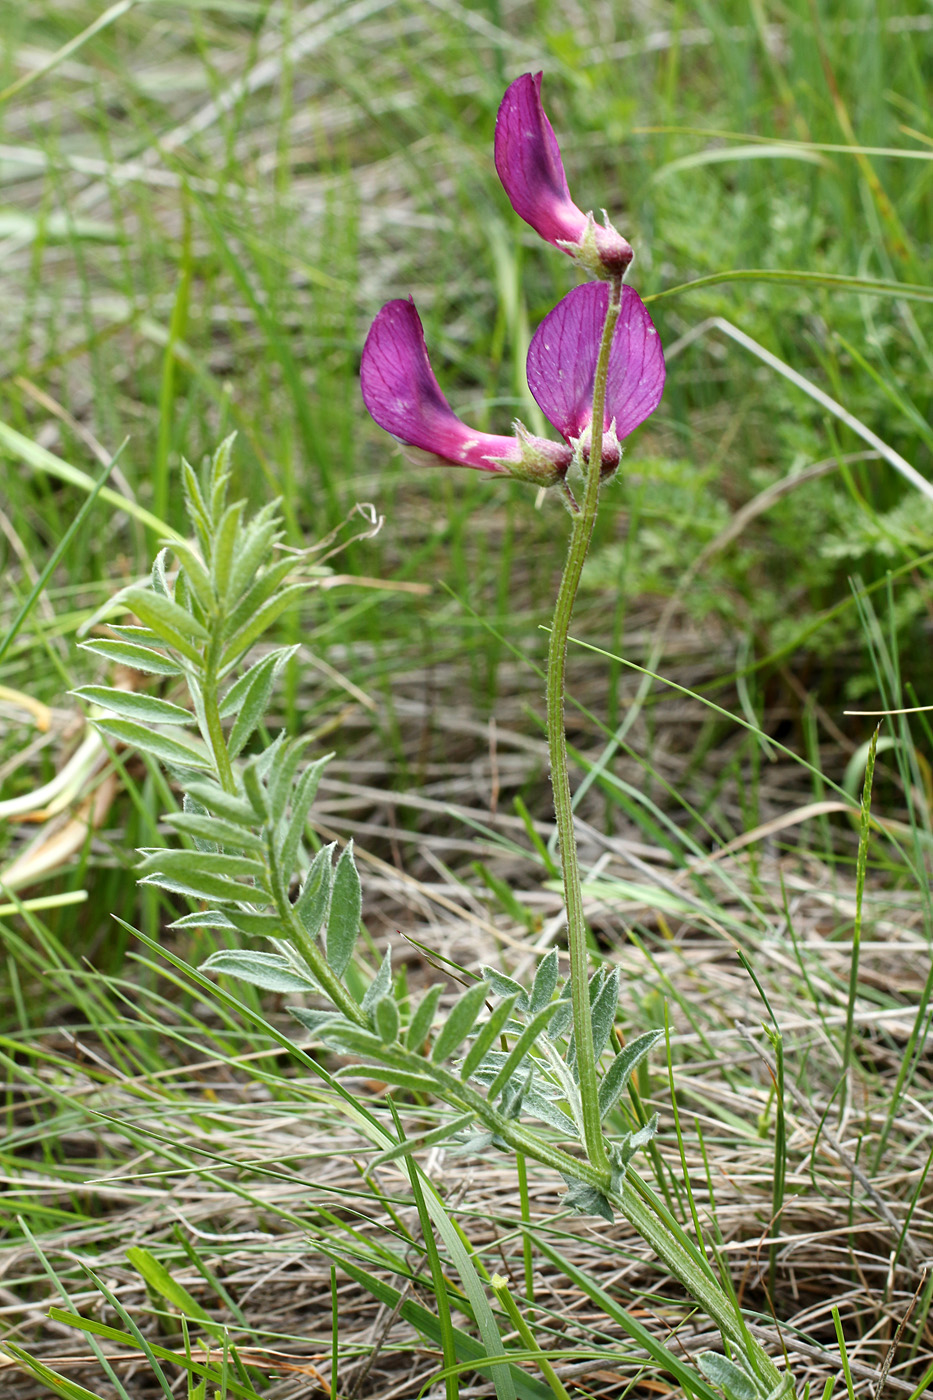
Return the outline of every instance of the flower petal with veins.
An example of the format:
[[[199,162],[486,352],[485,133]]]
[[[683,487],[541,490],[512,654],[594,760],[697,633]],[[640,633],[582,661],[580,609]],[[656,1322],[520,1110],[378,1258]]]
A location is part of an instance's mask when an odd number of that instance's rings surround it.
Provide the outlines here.
[[[547,418],[568,442],[578,439],[591,424],[593,388],[601,336],[608,306],[609,289],[605,282],[585,284],[574,289],[545,317],[532,338],[526,365],[529,388]],[[640,297],[631,287],[623,286],[620,312],[610,351],[604,419],[604,433],[614,423],[617,439],[623,440],[658,408],[665,383],[665,364],[659,336]]]
[[[558,143],[542,105],[540,94],[542,74],[524,74],[509,86],[500,105],[495,130],[495,161],[500,180],[515,212],[548,242],[575,258],[597,277],[622,276],[633,259],[632,247],[609,223],[597,224],[591,215],[584,214],[571,198]]]
[[[412,299],[391,301],[380,310],[371,327],[363,351],[360,374],[361,390],[365,405],[376,423],[401,441],[413,461],[464,466],[491,473],[506,474],[548,485],[556,483],[566,472],[572,455],[563,444],[535,438],[521,430],[509,437],[480,432],[463,423],[453,411],[437,383],[427,355],[422,324]]]

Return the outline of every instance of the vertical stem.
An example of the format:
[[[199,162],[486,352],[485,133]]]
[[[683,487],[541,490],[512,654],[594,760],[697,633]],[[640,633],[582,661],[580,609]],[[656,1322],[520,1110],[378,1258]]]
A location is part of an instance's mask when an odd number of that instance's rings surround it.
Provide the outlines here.
[[[547,726],[552,788],[562,870],[567,919],[574,1030],[587,1153],[592,1165],[608,1174],[609,1165],[601,1130],[588,984],[589,963],[580,872],[574,830],[565,727],[566,652],[573,607],[596,521],[602,458],[603,427],[609,355],[621,305],[622,278],[613,278],[609,285],[609,297],[595,372],[589,461],[585,466],[585,487],[579,515],[574,515],[567,557],[555,605],[547,661]]]
[[[530,1231],[526,1228],[522,1233],[525,1295],[530,1305],[535,1302],[533,1249]],[[524,1225],[530,1226],[530,1203],[525,1154],[517,1151],[516,1159],[520,1199],[521,1218]]]

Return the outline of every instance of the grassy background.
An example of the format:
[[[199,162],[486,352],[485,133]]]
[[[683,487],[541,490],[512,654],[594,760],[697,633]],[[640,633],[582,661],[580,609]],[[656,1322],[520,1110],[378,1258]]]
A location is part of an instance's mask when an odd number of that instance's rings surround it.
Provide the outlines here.
[[[6,6],[0,45],[0,255],[3,622],[9,627],[86,494],[63,479],[62,462],[92,475],[128,435],[111,484],[131,508],[100,499],[0,657],[1,702],[0,797],[30,794],[60,771],[82,733],[70,687],[101,676],[74,644],[76,627],[115,586],[147,570],[157,538],[133,513],[137,505],[181,527],[177,471],[236,427],[238,487],[255,505],[281,494],[292,544],[316,541],[364,500],[386,517],[379,536],[353,544],[333,568],[369,580],[322,589],[281,631],[305,646],[269,723],[316,729],[340,756],[320,822],[365,844],[374,860],[367,922],[378,942],[399,928],[467,963],[549,926],[558,909],[513,798],[522,798],[546,841],[549,817],[540,740],[542,635],[563,553],[564,514],[518,484],[404,466],[361,408],[356,371],[368,321],[388,297],[415,294],[440,382],[468,422],[501,432],[516,413],[538,428],[521,369],[530,330],[576,279],[570,262],[540,243],[510,211],[491,164],[494,116],[506,82],[538,68],[578,204],[606,209],[637,250],[631,282],[646,296],[671,357],[666,397],[608,490],[576,632],[725,706],[753,729],[665,687],[644,688],[623,662],[576,653],[572,736],[588,779],[582,814],[662,874],[652,885],[627,866],[592,913],[602,951],[631,959],[626,1026],[655,1025],[665,995],[683,1022],[680,1068],[729,1151],[739,1150],[769,1203],[783,1178],[768,1143],[775,1103],[733,1025],[763,1013],[731,961],[732,937],[754,952],[799,1053],[793,1080],[801,1094],[829,1099],[857,1026],[870,1043],[848,1095],[864,1115],[850,1137],[845,1093],[834,1130],[877,1168],[894,1134],[888,1193],[900,1212],[923,1207],[930,1085],[922,1054],[929,996],[925,909],[929,731],[892,727],[882,742],[875,799],[901,826],[871,857],[872,951],[852,975],[855,835],[839,812],[797,821],[714,880],[686,882],[702,906],[664,903],[657,891],[696,855],[861,780],[869,721],[843,717],[844,700],[891,703],[929,696],[931,503],[859,436],[721,327],[723,320],[829,395],[925,476],[930,474],[931,313],[926,282],[931,236],[930,16],[924,3],[543,3],[383,1],[113,5],[41,2]],[[84,905],[2,917],[7,972],[2,989],[11,1137],[4,1164],[16,1196],[4,1216],[15,1288],[10,1326],[33,1340],[45,1283],[18,1216],[67,1255],[103,1260],[144,1307],[118,1262],[141,1228],[132,1190],[113,1208],[80,1184],[138,1150],[160,1177],[153,1241],[168,1250],[163,1188],[174,1170],[144,1136],[118,1083],[153,1085],[213,1055],[248,1107],[242,1159],[254,1164],[269,1105],[244,1079],[239,1057],[268,1043],[145,965],[124,963],[134,942],[112,913],[159,942],[168,910],[136,891],[131,865],[172,799],[161,776],[130,761],[105,791],[97,836],[78,839],[24,895],[87,895]],[[888,1287],[849,1243],[833,1293],[806,1333],[822,1345],[835,1298],[874,1366],[917,1281],[910,1273]],[[851,1223],[868,1199],[836,1158],[825,1190],[806,1184],[813,1134],[803,1126],[787,1167],[820,1230]],[[247,1234],[272,1211],[286,1253],[332,1228],[317,1196],[292,1237],[288,1205],[265,1180],[260,1205],[244,1207]],[[301,1175],[304,1095],[286,1078],[266,1090],[284,1108],[282,1158]],[[221,1111],[183,1132],[190,1181],[204,1183],[202,1145],[225,1135]],[[912,1387],[927,1346],[928,1288],[898,1358]],[[171,1102],[181,1121],[223,1090],[213,1068]],[[727,1104],[710,1109],[709,1045],[735,1061]],[[119,1099],[119,1129],[92,1128],[81,1107],[104,1086]],[[8,822],[0,839],[7,870],[33,829]],[[800,955],[767,942],[799,916]],[[782,275],[692,285],[740,269]],[[816,772],[783,761],[772,740],[810,759]],[[195,965],[209,947],[196,938],[175,950]],[[242,1180],[247,1168],[219,1164],[217,1181]],[[743,1098],[764,1118],[739,1131]],[[625,721],[621,749],[605,735]]]

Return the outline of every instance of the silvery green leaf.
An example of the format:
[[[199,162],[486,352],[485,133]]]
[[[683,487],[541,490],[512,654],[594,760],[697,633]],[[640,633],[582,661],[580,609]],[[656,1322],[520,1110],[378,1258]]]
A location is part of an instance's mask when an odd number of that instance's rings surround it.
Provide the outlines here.
[[[211,613],[214,603],[213,591],[209,575],[199,554],[185,540],[172,540],[171,549],[184,571],[186,583],[206,615]]]
[[[613,1027],[618,1006],[620,985],[620,969],[614,968],[605,975],[603,985],[592,1006],[592,1019],[594,1052],[595,1060],[599,1060],[609,1042]]]
[[[228,748],[232,758],[239,754],[256,728],[263,720],[274,685],[277,669],[275,654],[258,663],[247,675],[251,680],[239,699],[238,712],[228,738]]]
[[[474,1116],[472,1112],[467,1112],[429,1131],[414,1133],[391,1148],[380,1153],[370,1161],[370,1168],[375,1168],[408,1155],[416,1149],[420,1150],[442,1143],[447,1143],[455,1138],[472,1120]]]
[[[524,1111],[539,1119],[566,1137],[573,1139],[578,1137],[577,1129],[572,1119],[554,1104],[550,1099],[533,1086],[524,1096]]]
[[[283,833],[279,847],[279,863],[284,877],[289,878],[295,867],[310,808],[314,801],[322,774],[332,755],[328,754],[315,761],[306,768],[294,788],[291,797],[291,811],[287,822],[283,826]]]
[[[137,869],[140,874],[148,874],[154,871],[187,879],[198,878],[207,875],[221,876],[229,880],[250,879],[256,882],[250,886],[236,885],[239,897],[251,899],[257,895],[268,894],[266,869],[262,863],[248,857],[229,853],[204,852],[177,849],[173,850],[158,850],[146,858]]]
[[[568,1104],[572,1118],[576,1125],[576,1131],[581,1140],[585,1138],[585,1130],[579,1086],[573,1068],[565,1062],[555,1050],[551,1049],[548,1054],[549,1069],[561,1084],[561,1095]]]
[[[554,1041],[559,1039],[565,1034],[572,1024],[572,1005],[570,1001],[562,998],[558,1002],[558,1008],[549,1024],[547,1032],[549,1040]]]
[[[208,641],[208,633],[204,625],[189,612],[174,601],[148,588],[132,587],[123,593],[122,600],[125,607],[133,612],[160,638],[194,661],[200,660],[200,654],[194,643]]]
[[[104,620],[127,610],[124,604],[124,597],[132,591],[139,588],[139,584],[132,584],[120,589],[108,598],[87,618],[79,626],[79,636],[83,637]],[[150,642],[162,646],[161,640],[150,633],[147,637],[141,634],[149,633],[149,629],[135,626],[125,628],[111,624],[112,631],[128,640],[145,643]]]
[[[207,901],[213,899],[229,900],[233,902],[243,888],[234,882],[223,881],[217,877],[206,877],[196,880],[169,875],[156,871],[139,878],[138,884],[142,886],[152,886],[169,892]]]
[[[488,1085],[493,1082],[508,1058],[508,1052],[491,1049],[486,1052],[481,1062],[473,1069],[472,1078],[480,1083]]]
[[[225,667],[243,655],[254,643],[290,605],[306,593],[308,586],[306,582],[298,582],[284,587],[267,600],[237,632],[232,635],[222,655],[221,666]]]
[[[511,1081],[507,1082],[500,1098],[499,1111],[504,1118],[513,1120],[519,1117],[524,1098],[531,1086],[534,1076],[534,1069],[530,1066],[524,1078],[514,1077]]]
[[[594,1049],[594,1057],[598,1061],[607,1043],[611,1032],[618,1003],[618,971],[612,972],[602,964],[591,977],[588,988],[591,1012],[592,1034]],[[568,1062],[575,1070],[576,1064],[576,1034],[571,1034],[568,1050]]]
[[[490,1087],[490,1096],[495,1097],[509,1079],[520,1067],[558,1008],[559,1003],[553,1002],[541,1009],[529,1022],[510,1051],[505,1062]]]
[[[180,705],[139,692],[128,691],[117,688],[92,684],[76,688],[69,693],[86,702],[106,709],[120,718],[138,721],[143,724],[189,725],[193,723],[193,717],[190,711]]]
[[[211,462],[210,481],[211,500],[210,505],[211,520],[216,520],[226,497],[226,489],[230,474],[230,466],[233,448],[237,437],[236,431],[231,431],[221,442],[213,454]]]
[[[624,1091],[632,1073],[663,1035],[661,1029],[644,1033],[631,1042],[617,1054],[599,1086],[599,1097],[600,1117],[604,1118],[615,1105]]]
[[[311,740],[310,734],[292,740],[277,750],[274,756],[266,778],[270,796],[270,807],[276,820],[284,819],[292,790],[295,773]]]
[[[532,986],[530,998],[530,1009],[533,1014],[550,1002],[556,988],[558,976],[559,960],[558,949],[552,948],[539,965]]]
[[[238,544],[242,542],[241,529],[245,502],[241,500],[227,507],[223,513],[214,535],[211,557],[211,567],[213,586],[219,598],[226,602],[233,564]]]
[[[206,910],[200,912],[190,913],[172,922],[168,927],[175,929],[181,929],[198,928],[232,930],[235,926],[227,912],[219,910]]]
[[[481,1026],[460,1068],[460,1076],[463,1081],[468,1080],[473,1073],[483,1062],[484,1058],[497,1040],[513,1011],[517,998],[513,996],[500,1002],[486,1022]]]
[[[591,1010],[604,987],[606,977],[609,971],[608,967],[604,964],[599,964],[590,978],[588,985],[588,991],[591,1008]]]
[[[611,1207],[606,1197],[594,1187],[564,1175],[568,1190],[562,1203],[580,1215],[597,1215],[611,1223],[615,1220]]]
[[[258,855],[264,854],[264,844],[261,838],[251,831],[238,824],[222,818],[188,810],[181,812],[168,813],[161,819],[171,828],[197,839],[218,845],[253,852]]]
[[[94,721],[96,728],[109,737],[131,746],[141,752],[150,754],[165,763],[189,769],[209,769],[212,762],[203,748],[196,748],[191,744],[162,734],[132,720],[103,718]]]
[[[270,779],[270,774],[280,755],[282,748],[285,743],[285,730],[281,730],[262,751],[250,759],[247,767],[253,768],[264,783]]]
[[[119,637],[133,644],[160,646],[166,646],[152,629],[134,624],[121,625],[111,624],[111,631]]]
[[[377,1035],[347,1020],[341,1024],[336,1022],[322,1029],[321,1038],[326,1044],[343,1053],[364,1057],[368,1056],[379,1062],[383,1060],[386,1048]],[[344,1066],[346,1073],[355,1073],[359,1067],[355,1065]]]
[[[257,763],[251,759],[244,767],[241,774],[243,788],[252,809],[254,822],[264,824],[268,820],[269,814],[265,789],[263,785]]]
[[[320,1038],[320,1033],[326,1029],[334,1026],[338,1022],[348,1024],[340,1012],[321,1010],[313,1010],[296,1006],[287,1006],[288,1012],[316,1037]]]
[[[330,843],[318,852],[311,865],[294,909],[310,938],[316,938],[327,917],[330,902],[333,876],[332,858],[336,843]]]
[[[251,586],[256,572],[271,556],[275,545],[281,537],[276,502],[268,502],[243,530],[235,557],[231,564],[227,598],[229,602],[237,601]]]
[[[411,1092],[427,1095],[437,1094],[438,1088],[436,1081],[426,1074],[388,1064],[379,1059],[372,1061],[339,1067],[335,1072],[335,1078],[364,1078],[395,1085]],[[346,1048],[352,1053],[364,1053],[356,1050],[342,1040],[339,1048]],[[332,1037],[328,1034],[328,1044],[332,1043]]]
[[[488,966],[482,966],[479,972],[495,995],[502,997],[516,997],[516,1003],[520,1010],[526,1010],[528,1006],[528,999],[527,994],[520,984],[512,978]]]
[[[724,1356],[709,1351],[698,1354],[697,1361],[699,1368],[704,1376],[723,1391],[728,1400],[758,1400],[759,1391],[755,1383],[744,1370]]]
[[[471,1031],[484,1005],[489,990],[486,981],[479,981],[472,986],[453,1004],[431,1050],[431,1060],[436,1063],[441,1063],[453,1054]]]
[[[439,998],[443,989],[442,984],[434,984],[425,993],[413,1014],[406,1033],[405,1042],[408,1048],[416,1053],[420,1053],[430,1032]]]
[[[151,586],[154,591],[167,598],[171,598],[172,592],[167,576],[166,563],[169,552],[168,547],[162,547],[155,557],[151,571]]]
[[[213,820],[207,810],[192,797],[187,791],[183,797],[183,815],[191,817],[209,819]],[[190,833],[196,849],[203,851],[217,851],[222,848],[216,840],[196,834]],[[166,821],[173,814],[167,814]]]
[[[297,973],[285,957],[280,954],[247,950],[221,950],[211,955],[198,969],[203,972],[224,973],[271,992],[298,992],[317,993],[319,989],[314,981]]]
[[[182,675],[182,668],[163,654],[149,647],[126,641],[102,638],[80,643],[80,648],[109,660],[145,673],[173,676]]]
[[[230,638],[253,619],[261,607],[277,593],[284,581],[294,570],[294,560],[289,555],[271,563],[265,562],[261,572],[257,572],[247,590],[238,595],[237,602],[225,621],[225,637]],[[222,670],[229,668],[226,657]]]
[[[327,962],[338,976],[342,976],[350,962],[360,927],[362,896],[361,881],[355,864],[352,838],[341,854],[334,873],[330,909],[327,922],[326,945]]]
[[[648,1145],[656,1135],[659,1120],[656,1112],[650,1120],[637,1131],[625,1134],[622,1138],[607,1145],[612,1174],[612,1189],[619,1192],[629,1163],[639,1149]]]
[[[373,1022],[381,1041],[385,1044],[391,1044],[397,1040],[400,1026],[400,1019],[397,1004],[391,995],[387,995],[380,998],[375,1004],[373,1011]]]
[[[241,931],[251,935],[269,938],[284,937],[286,933],[279,913],[261,913],[238,906],[230,910],[230,918],[233,925]]]
[[[367,989],[362,1002],[362,1010],[369,1015],[380,998],[390,993],[392,980],[391,971],[391,948],[387,947],[383,961],[376,975]]]
[[[206,534],[211,524],[209,511],[200,487],[195,471],[187,460],[182,458],[182,484],[187,512],[194,525],[201,528],[199,533]]]
[[[219,713],[223,719],[239,711],[255,679],[271,664],[276,675],[287,660],[299,650],[299,645],[295,645],[280,648],[268,653],[255,662],[229,689],[219,703]]]
[[[174,592],[174,601],[184,611],[200,622],[206,620],[206,611],[202,607],[190,585],[187,575],[183,569],[176,574]]]
[[[255,821],[255,814],[251,805],[245,799],[229,794],[217,783],[207,780],[199,780],[188,783],[187,793],[196,801],[208,810],[216,813],[239,826],[251,828]]]
[[[499,1145],[493,1134],[489,1132],[478,1132],[470,1134],[466,1137],[454,1142],[449,1149],[452,1155],[469,1155],[482,1156],[491,1147]]]
[[[657,1134],[659,1121],[659,1117],[656,1112],[647,1123],[637,1130],[626,1135],[626,1139],[623,1144],[623,1149],[630,1157],[639,1149],[649,1144]]]

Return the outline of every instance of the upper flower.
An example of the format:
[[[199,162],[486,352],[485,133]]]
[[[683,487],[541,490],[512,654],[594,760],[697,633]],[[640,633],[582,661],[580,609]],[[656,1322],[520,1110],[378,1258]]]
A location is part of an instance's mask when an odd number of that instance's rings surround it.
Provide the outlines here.
[[[509,86],[499,107],[495,134],[495,163],[503,187],[516,213],[547,241],[565,251],[595,276],[606,278],[623,275],[634,257],[632,247],[613,227],[604,212],[605,224],[596,224],[592,213],[584,214],[571,199],[557,140],[540,101],[541,74],[524,74]]]
[[[584,453],[592,423],[592,400],[600,341],[608,307],[609,287],[604,283],[589,282],[575,288],[544,318],[532,338],[526,364],[529,388],[547,418],[570,444],[583,439]],[[657,408],[662,396],[666,373],[661,341],[644,304],[633,288],[624,285],[619,316],[611,344],[606,385],[602,469],[604,473],[618,465],[621,442]]]
[[[518,423],[513,437],[488,434],[470,428],[457,417],[444,396],[431,369],[425,345],[422,324],[411,298],[389,302],[378,314],[368,334],[361,361],[361,388],[364,401],[373,419],[402,443],[410,460],[464,466],[495,473],[503,473],[545,485],[553,485],[565,475],[573,454],[565,445],[530,436]]]

